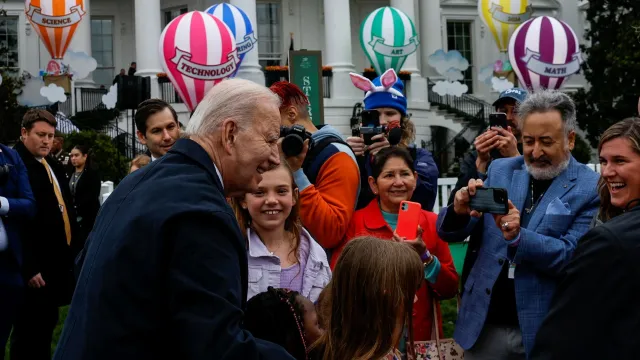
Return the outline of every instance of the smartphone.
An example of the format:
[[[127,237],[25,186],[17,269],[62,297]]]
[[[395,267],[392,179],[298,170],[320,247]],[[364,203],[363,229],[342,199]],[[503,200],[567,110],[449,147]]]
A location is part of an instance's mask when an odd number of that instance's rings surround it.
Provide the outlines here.
[[[419,223],[420,214],[421,210],[421,206],[419,203],[408,201],[401,201],[400,207],[396,229],[396,233],[401,237],[403,237],[409,240],[414,240],[417,236],[417,230]]]
[[[489,121],[490,127],[500,127],[504,129],[508,129],[507,118],[506,113],[493,113],[489,115]],[[494,148],[495,149],[491,149],[490,154],[491,158],[494,159],[502,158],[503,157],[499,150]]]
[[[501,128],[506,129],[508,128],[507,119],[507,115],[504,113],[491,113],[489,116],[489,121],[490,127],[503,127]]]
[[[506,189],[502,188],[485,188],[481,187],[476,189],[476,194],[471,197],[469,206],[473,210],[480,212],[500,215],[504,215],[508,213],[508,194]]]
[[[360,115],[361,115],[362,121],[362,127],[379,127],[380,125],[380,113],[376,110],[363,110]]]

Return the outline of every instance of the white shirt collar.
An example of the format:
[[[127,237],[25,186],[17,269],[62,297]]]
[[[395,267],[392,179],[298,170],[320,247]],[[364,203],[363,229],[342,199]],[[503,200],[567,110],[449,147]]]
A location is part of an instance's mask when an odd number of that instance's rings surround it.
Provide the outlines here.
[[[224,189],[224,186],[223,179],[219,170],[215,163],[214,162],[214,167],[218,176],[223,189]]]

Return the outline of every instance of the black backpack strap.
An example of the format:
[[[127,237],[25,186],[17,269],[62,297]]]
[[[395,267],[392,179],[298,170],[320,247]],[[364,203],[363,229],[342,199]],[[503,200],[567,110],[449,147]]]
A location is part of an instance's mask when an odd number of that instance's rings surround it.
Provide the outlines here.
[[[408,147],[410,154],[414,162],[416,161],[417,157],[417,147],[415,147],[411,146],[413,147]]]
[[[322,165],[326,159],[318,158],[329,145],[336,143],[344,144],[346,146],[350,148],[348,144],[341,138],[336,136],[329,136],[317,142],[314,142],[312,146],[308,151],[302,166],[304,172],[307,177],[312,184],[315,184],[316,179],[320,169]]]

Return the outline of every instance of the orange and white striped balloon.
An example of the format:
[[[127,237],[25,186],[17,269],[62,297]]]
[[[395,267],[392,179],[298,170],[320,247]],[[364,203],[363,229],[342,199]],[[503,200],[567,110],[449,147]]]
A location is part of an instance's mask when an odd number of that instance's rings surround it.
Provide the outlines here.
[[[25,13],[30,22],[49,52],[52,58],[57,59],[62,59],[72,39],[78,25],[85,15],[83,0],[25,0]]]

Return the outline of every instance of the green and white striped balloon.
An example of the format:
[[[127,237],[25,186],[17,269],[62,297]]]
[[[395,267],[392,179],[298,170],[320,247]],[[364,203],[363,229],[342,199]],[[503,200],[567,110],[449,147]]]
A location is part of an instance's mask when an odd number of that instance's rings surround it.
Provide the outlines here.
[[[408,55],[414,53],[417,49],[419,42],[415,27],[411,19],[403,12],[395,8],[387,6],[388,7],[382,7],[372,12],[363,22],[360,29],[360,39],[362,48],[374,67],[378,75],[389,69],[393,68],[396,72],[400,71]]]

